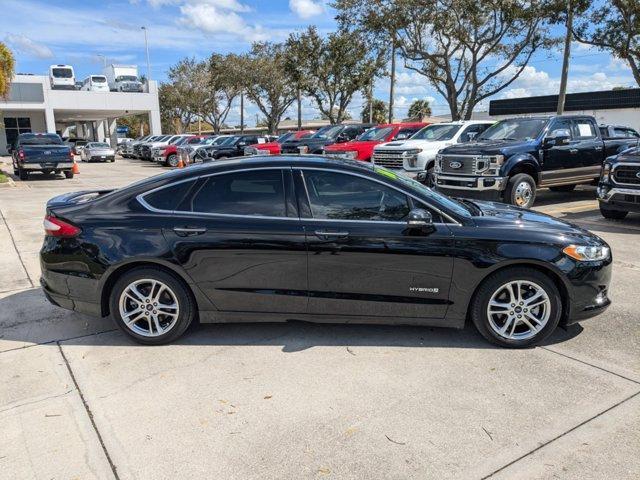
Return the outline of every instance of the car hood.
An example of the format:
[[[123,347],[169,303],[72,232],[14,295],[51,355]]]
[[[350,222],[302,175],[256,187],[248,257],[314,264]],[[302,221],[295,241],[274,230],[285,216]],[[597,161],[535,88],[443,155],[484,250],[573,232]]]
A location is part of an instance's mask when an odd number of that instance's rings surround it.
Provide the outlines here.
[[[403,150],[415,148],[420,148],[424,150],[432,150],[436,151],[453,144],[451,140],[441,141],[415,140],[407,139],[409,140],[387,142],[381,145],[376,146],[375,150]]]
[[[480,208],[482,215],[473,218],[479,227],[502,229],[517,229],[520,233],[524,231],[530,231],[532,236],[549,236],[562,243],[570,244],[575,243],[590,245],[600,245],[605,243],[602,239],[588,231],[576,225],[542,213],[501,203],[475,200],[472,202]]]
[[[533,150],[537,148],[537,140],[520,141],[510,140],[486,140],[484,141],[471,142],[453,145],[446,148],[440,153],[451,155],[495,155],[502,154],[508,156],[516,153]]]
[[[358,151],[364,149],[371,148],[381,143],[382,142],[374,140],[366,141],[359,141],[355,140],[355,141],[336,143],[329,145],[326,150],[331,151],[344,151],[353,150]]]
[[[287,141],[282,144],[283,147],[293,147],[311,145],[324,145],[333,144],[335,140],[333,139],[308,138],[307,138],[302,138],[304,139],[299,139]]]

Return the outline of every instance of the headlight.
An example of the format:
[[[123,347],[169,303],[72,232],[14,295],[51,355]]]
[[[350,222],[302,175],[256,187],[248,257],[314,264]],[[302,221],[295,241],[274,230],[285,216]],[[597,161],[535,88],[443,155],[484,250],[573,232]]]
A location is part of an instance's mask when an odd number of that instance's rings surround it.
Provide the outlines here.
[[[483,156],[478,159],[477,164],[477,171],[482,173],[482,175],[487,176],[495,176],[499,175],[500,168],[504,162],[505,158],[503,155],[495,155],[491,156]]]
[[[608,182],[610,178],[611,166],[612,165],[608,163],[604,163],[602,168],[601,177],[601,181],[604,182]]]
[[[416,149],[412,149],[404,151],[403,154],[403,155],[407,156],[412,155],[416,155],[423,151],[423,149],[417,148]]]
[[[610,249],[605,246],[592,246],[570,245],[563,249],[563,253],[576,260],[581,261],[599,261],[608,259],[610,254]]]

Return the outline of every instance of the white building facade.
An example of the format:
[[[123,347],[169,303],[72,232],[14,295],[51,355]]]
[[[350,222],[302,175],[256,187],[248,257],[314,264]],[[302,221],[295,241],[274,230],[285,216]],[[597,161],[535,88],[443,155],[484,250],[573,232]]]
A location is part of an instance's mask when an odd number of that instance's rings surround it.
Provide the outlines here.
[[[16,75],[11,85],[10,93],[7,99],[0,99],[0,155],[7,155],[7,147],[19,133],[57,133],[64,137],[73,136],[94,141],[107,141],[115,147],[117,143],[116,123],[118,118],[130,115],[141,114],[148,115],[151,134],[161,135],[161,126],[157,82],[149,81],[144,92],[140,93],[84,91],[76,90],[52,90],[47,76],[25,75]]]

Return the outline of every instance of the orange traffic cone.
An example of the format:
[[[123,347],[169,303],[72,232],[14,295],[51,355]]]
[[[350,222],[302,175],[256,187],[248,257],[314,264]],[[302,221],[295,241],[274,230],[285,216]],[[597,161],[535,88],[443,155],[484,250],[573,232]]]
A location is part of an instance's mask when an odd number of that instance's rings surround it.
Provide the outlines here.
[[[73,174],[76,175],[80,173],[79,167],[75,160],[74,159],[72,170]]]
[[[185,165],[183,161],[181,157],[178,163],[177,168],[184,168],[185,166]]]

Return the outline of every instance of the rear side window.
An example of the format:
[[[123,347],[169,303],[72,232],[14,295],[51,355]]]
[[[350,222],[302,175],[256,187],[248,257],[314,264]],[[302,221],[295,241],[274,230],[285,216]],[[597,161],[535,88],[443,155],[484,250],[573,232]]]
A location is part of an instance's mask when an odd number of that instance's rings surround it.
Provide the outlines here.
[[[177,183],[166,187],[165,187],[145,195],[143,196],[144,201],[154,208],[160,210],[171,211],[175,210],[181,201],[195,182],[194,180]]]
[[[583,139],[588,138],[593,138],[597,137],[596,129],[592,122],[585,120],[573,120],[574,130],[574,137]]]
[[[201,213],[253,216],[286,217],[285,193],[283,176],[281,170],[260,170],[210,176],[201,187],[181,209]]]

